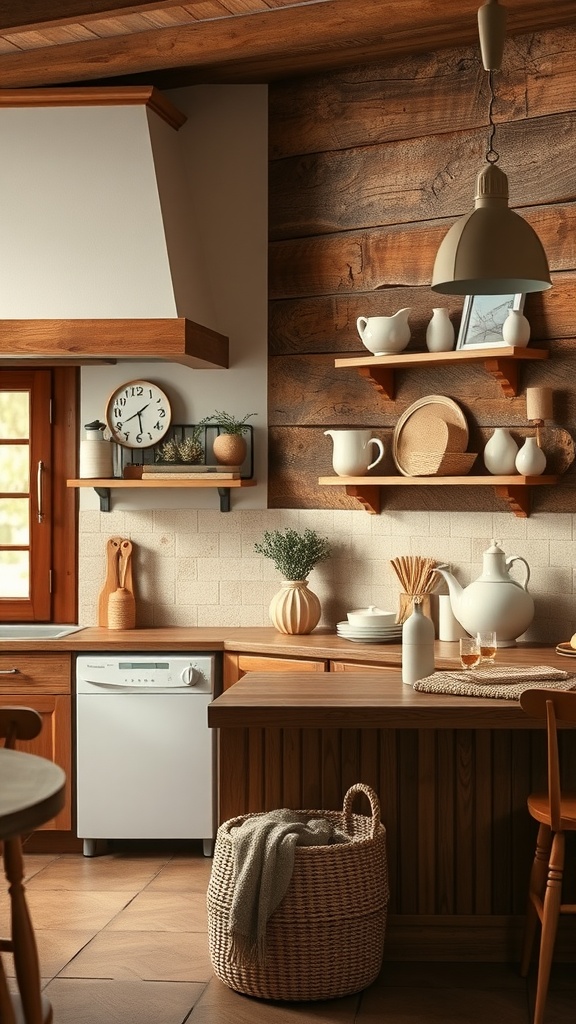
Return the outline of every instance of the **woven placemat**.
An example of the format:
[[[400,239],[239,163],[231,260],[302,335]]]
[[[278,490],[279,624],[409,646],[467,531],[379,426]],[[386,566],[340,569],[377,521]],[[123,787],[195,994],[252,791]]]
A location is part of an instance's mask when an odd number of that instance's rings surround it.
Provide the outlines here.
[[[549,689],[562,690],[571,690],[576,688],[576,675],[549,666],[541,665],[529,669],[512,666],[508,667],[457,671],[438,671],[415,682],[414,689],[423,692],[513,700],[517,701],[525,690],[539,686]]]

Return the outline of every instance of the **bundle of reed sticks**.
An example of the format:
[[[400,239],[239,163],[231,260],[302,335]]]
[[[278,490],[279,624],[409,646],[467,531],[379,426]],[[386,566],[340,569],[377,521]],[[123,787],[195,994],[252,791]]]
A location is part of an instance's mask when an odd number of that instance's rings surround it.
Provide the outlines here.
[[[430,598],[426,596],[433,590],[438,580],[438,575],[435,571],[435,567],[439,564],[435,559],[418,556],[400,556],[389,561],[403,588],[403,592],[400,596],[400,608],[396,622],[403,623],[411,612],[416,598],[423,604],[425,613],[429,614],[430,606]]]

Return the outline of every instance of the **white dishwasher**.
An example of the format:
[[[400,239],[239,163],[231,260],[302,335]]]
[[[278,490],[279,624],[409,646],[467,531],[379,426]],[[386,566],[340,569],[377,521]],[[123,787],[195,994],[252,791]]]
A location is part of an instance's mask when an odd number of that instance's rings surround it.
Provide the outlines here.
[[[216,668],[214,655],[152,654],[129,653],[120,655],[99,654],[78,656],[76,664],[77,834],[83,841],[84,856],[95,855],[99,840],[122,839],[203,839],[204,855],[211,856],[215,830],[215,739],[207,723],[207,708],[214,696]]]

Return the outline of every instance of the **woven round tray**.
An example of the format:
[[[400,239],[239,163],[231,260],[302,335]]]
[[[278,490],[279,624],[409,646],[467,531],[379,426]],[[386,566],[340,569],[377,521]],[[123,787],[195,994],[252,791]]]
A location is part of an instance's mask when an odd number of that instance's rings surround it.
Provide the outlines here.
[[[467,422],[462,410],[452,399],[439,395],[433,395],[420,399],[403,412],[396,425],[393,437],[392,456],[397,469],[403,476],[424,475],[415,473],[412,467],[414,454],[424,450],[434,453],[449,451],[453,453],[462,453],[466,451],[469,436]]]
[[[470,471],[478,454],[465,452],[461,453],[446,452],[442,453],[416,452],[411,453],[409,463],[412,476],[454,476],[467,475]]]
[[[380,820],[380,806],[376,793],[368,785],[358,784],[349,789],[344,798],[342,811],[297,811],[312,818],[324,818],[349,835],[351,842],[312,847],[296,846],[293,875],[284,899],[269,919],[266,932],[266,954],[263,962],[247,963],[233,959],[228,920],[234,892],[233,841],[230,830],[256,815],[247,815],[224,822],[218,830],[207,897],[209,950],[214,971],[223,982],[238,992],[265,999],[294,1001],[333,999],[360,991],[376,980],[381,968],[389,893],[386,854],[386,832]],[[367,794],[371,807],[371,817],[352,813],[353,800],[361,793]]]

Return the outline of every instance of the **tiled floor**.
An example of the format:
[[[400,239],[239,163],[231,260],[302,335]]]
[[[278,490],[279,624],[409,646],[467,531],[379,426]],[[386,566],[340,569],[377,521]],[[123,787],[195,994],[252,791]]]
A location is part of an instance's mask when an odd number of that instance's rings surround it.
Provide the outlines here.
[[[520,979],[514,966],[487,964],[385,964],[379,980],[362,994],[322,1003],[269,1003],[244,997],[228,989],[212,973],[207,947],[205,895],[211,864],[192,843],[187,851],[116,849],[104,856],[88,859],[78,855],[25,855],[28,879],[26,892],[38,942],[44,988],[54,1008],[54,1024],[307,1024],[512,1024],[529,1024],[532,986]],[[554,970],[546,1024],[572,1024],[576,1019],[576,972],[573,965],[558,965]],[[6,896],[0,895],[0,927],[5,928]],[[5,955],[6,966],[11,970],[10,958]]]

